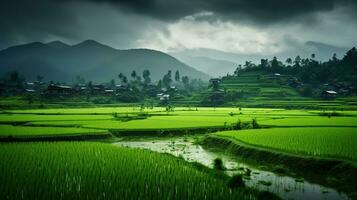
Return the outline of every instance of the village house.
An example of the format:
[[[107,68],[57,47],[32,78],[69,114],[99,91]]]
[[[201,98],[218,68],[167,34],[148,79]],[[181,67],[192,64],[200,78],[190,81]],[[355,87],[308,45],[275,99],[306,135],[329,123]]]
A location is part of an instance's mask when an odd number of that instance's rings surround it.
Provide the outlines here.
[[[118,95],[118,93],[123,93],[128,92],[132,90],[128,85],[116,85],[115,87],[115,91]]]
[[[73,88],[69,86],[61,85],[57,85],[51,84],[47,87],[46,94],[53,96],[56,95],[63,95],[65,96],[72,95],[74,92]]]
[[[101,84],[93,84],[90,89],[91,90],[91,94],[96,95],[104,94],[105,92],[105,86]]]
[[[324,90],[321,95],[323,98],[327,99],[336,98],[338,94],[336,91],[332,90]]]

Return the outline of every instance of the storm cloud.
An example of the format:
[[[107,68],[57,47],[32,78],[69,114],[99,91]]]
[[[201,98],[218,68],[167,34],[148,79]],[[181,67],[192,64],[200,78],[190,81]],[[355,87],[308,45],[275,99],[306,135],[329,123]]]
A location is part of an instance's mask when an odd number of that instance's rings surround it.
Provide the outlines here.
[[[195,14],[201,12],[212,12],[223,18],[230,20],[247,20],[258,23],[273,23],[291,20],[293,18],[311,14],[312,13],[326,11],[331,11],[337,7],[342,6],[349,6],[351,13],[357,10],[357,2],[353,0],[270,0],[263,1],[259,0],[178,0],[180,1],[174,0],[91,0],[94,2],[105,2],[129,9],[134,12],[158,18],[162,20],[177,20],[183,17]]]
[[[356,44],[357,24],[355,19],[357,11],[357,3],[353,0],[256,0],[36,0],[2,0],[0,4],[0,49],[13,45],[34,41],[46,42],[53,40],[60,40],[72,44],[87,39],[94,39],[118,48],[152,48],[165,51],[182,48],[209,48],[233,52],[276,52],[284,50],[292,43],[285,38],[291,38],[298,43],[314,40],[340,46],[350,46]]]

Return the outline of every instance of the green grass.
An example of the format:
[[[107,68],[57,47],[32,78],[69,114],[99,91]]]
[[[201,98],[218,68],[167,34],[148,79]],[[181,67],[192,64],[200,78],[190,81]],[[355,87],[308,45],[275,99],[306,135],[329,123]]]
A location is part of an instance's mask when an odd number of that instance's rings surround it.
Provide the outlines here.
[[[54,115],[56,114],[49,115],[29,114],[0,114],[0,122],[4,123],[9,122],[21,122],[42,121],[67,121],[88,120],[96,120],[107,119],[111,119],[114,117],[111,115],[59,115]]]
[[[134,107],[106,107],[86,108],[64,108],[44,109],[38,109],[18,110],[10,110],[7,112],[16,113],[21,113],[42,114],[108,114],[110,115],[116,112],[117,113],[137,113],[141,112],[140,107],[141,106],[138,106]],[[156,107],[153,109],[146,109],[143,111],[148,112],[156,112],[165,111],[165,107]]]
[[[260,123],[261,125],[276,126],[293,126],[291,127],[298,126],[307,126],[305,127],[311,126],[309,127],[318,126],[326,126],[324,127],[333,126],[344,126],[348,127],[349,126],[353,126],[357,127],[357,117],[333,117],[329,118],[325,116],[323,117],[315,116],[312,116],[308,117],[303,117],[295,118],[295,117],[279,119],[272,119],[263,121]]]
[[[20,126],[4,125],[0,125],[0,137],[7,137],[11,136],[14,137],[24,137],[45,136],[57,136],[61,135],[62,136],[83,135],[92,135],[103,134],[107,132],[107,131],[92,129],[80,128],[76,128],[54,127],[36,127]]]
[[[216,133],[215,136],[228,137],[232,139],[249,145],[291,153],[303,155],[330,158],[337,158],[346,159],[352,161],[357,161],[357,128],[338,128],[334,127],[324,128],[283,128],[261,129],[255,129],[239,131],[227,131]]]
[[[1,173],[0,194],[1,199],[208,199],[212,198],[219,199],[254,199],[253,195],[248,192],[244,193],[240,190],[229,190],[224,179],[213,176],[213,172],[206,170],[200,170],[192,164],[171,156],[143,150],[123,148],[106,144],[83,142],[60,142],[58,143],[34,143],[0,144],[0,169]]]
[[[223,127],[226,122],[227,127],[233,123],[237,122],[237,117],[231,117],[227,114],[224,116],[156,116],[150,117],[144,120],[136,120],[125,122],[120,124],[120,129],[164,129],[189,128],[212,127]]]

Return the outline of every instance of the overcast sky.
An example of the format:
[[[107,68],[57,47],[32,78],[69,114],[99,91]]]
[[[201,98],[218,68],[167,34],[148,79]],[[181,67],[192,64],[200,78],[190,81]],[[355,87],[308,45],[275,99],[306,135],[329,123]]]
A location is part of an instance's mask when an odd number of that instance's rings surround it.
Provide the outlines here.
[[[307,41],[314,41],[349,48],[357,44],[357,1],[350,0],[227,0],[70,0],[0,0],[0,49],[13,45],[36,41],[46,42],[54,40],[59,40],[72,44],[88,39],[93,39],[119,49],[136,48],[151,48],[167,52],[195,48],[207,48],[236,53],[251,54],[271,54],[297,48]]]

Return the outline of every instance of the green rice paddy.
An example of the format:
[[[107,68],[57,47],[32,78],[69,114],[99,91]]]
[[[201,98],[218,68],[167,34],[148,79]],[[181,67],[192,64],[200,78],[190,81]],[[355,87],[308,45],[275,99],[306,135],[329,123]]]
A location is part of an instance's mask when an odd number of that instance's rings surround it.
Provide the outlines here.
[[[69,108],[18,110],[5,110],[0,113],[0,137],[5,141],[12,138],[40,138],[63,136],[69,139],[73,136],[105,136],[116,131],[128,131],[129,135],[140,131],[144,136],[152,131],[175,130],[182,131],[186,134],[193,134],[185,129],[221,129],[219,133],[212,133],[214,137],[226,139],[254,148],[294,155],[328,159],[337,159],[355,163],[357,159],[357,110],[336,110],[332,111],[296,109],[290,110],[278,108],[252,108],[230,107],[220,108],[198,107],[177,107],[172,111],[168,112],[162,107],[140,109],[140,107],[101,107],[99,108]],[[115,199],[119,198],[130,199],[170,199],[174,197],[180,199],[208,199],[213,196],[219,199],[255,199],[253,193],[229,189],[224,178],[180,159],[147,151],[121,148],[105,144],[89,142],[68,142],[4,143],[0,144],[0,159],[7,162],[0,162],[0,171],[5,172],[4,181],[0,182],[0,194],[3,199],[39,198],[44,199]],[[238,122],[241,123],[243,130],[232,130]],[[252,129],[253,118],[261,129]]]
[[[214,197],[218,199],[255,199],[254,195],[247,191],[229,189],[224,179],[216,177],[210,170],[200,170],[192,164],[171,156],[148,151],[118,147],[108,144],[84,142],[59,142],[57,143],[22,143],[0,144],[0,159],[7,162],[0,162],[1,179],[0,184],[0,199],[123,199],[210,199]]]
[[[290,153],[317,157],[346,159],[352,161],[357,161],[357,128],[341,128],[337,127],[321,128],[316,128],[307,127],[303,128],[283,128],[261,129],[255,129],[239,131],[225,131],[216,133],[215,136],[226,137],[248,145]]]
[[[48,137],[55,136],[67,136],[88,135],[99,135],[104,134],[107,132],[106,131],[94,129],[80,128],[74,128],[68,127],[70,128],[62,127],[34,127],[20,126],[4,125],[0,125],[0,138],[3,137],[25,137],[50,136]]]

